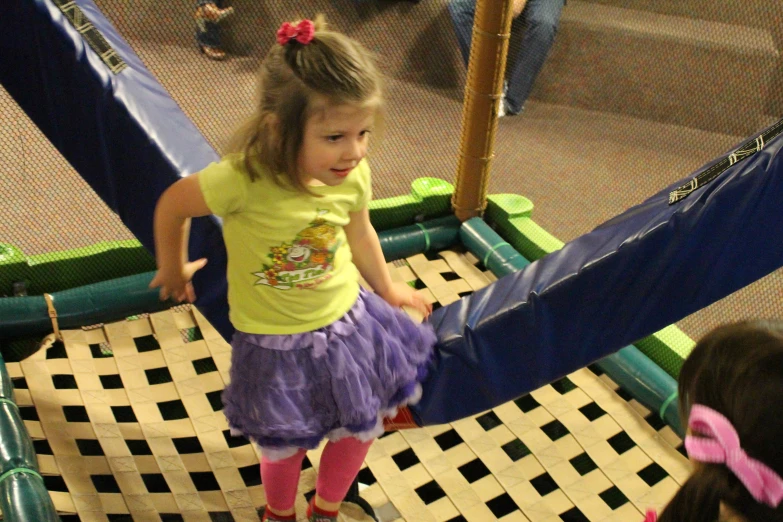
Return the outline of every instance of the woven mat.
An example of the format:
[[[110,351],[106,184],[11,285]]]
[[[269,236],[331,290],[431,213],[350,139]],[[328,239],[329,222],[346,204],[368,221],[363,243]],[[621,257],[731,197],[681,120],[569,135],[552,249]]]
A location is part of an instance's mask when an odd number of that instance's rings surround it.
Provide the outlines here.
[[[220,522],[259,521],[257,509],[266,503],[258,468],[259,452],[251,442],[230,436],[219,397],[228,379],[230,347],[195,308],[181,308],[88,329],[62,332],[64,341],[19,363],[8,363],[23,418],[34,441],[42,474],[63,521],[189,521]],[[677,436],[655,416],[624,394],[605,376],[584,368],[559,381],[485,413],[446,425],[388,433],[372,446],[360,475],[363,497],[375,507],[381,520],[430,521],[640,521],[646,508],[663,506],[691,472]],[[495,280],[472,255],[452,249],[431,256],[419,255],[390,264],[394,279],[411,283],[436,306],[446,305]],[[320,449],[307,454],[300,481],[299,513],[304,513],[304,495],[314,489]],[[345,521],[371,520],[355,506],[345,505],[340,518]]]

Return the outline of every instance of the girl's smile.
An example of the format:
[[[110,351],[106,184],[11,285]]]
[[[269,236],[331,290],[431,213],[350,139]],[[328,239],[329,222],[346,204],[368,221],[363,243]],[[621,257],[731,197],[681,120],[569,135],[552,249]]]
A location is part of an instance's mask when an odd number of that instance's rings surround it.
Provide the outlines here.
[[[353,169],[353,167],[345,169],[329,169],[333,172],[334,172],[336,176],[343,178],[347,176]]]
[[[359,107],[345,104],[334,106],[325,105],[322,110],[318,110],[306,123],[302,146],[299,153],[298,166],[299,173],[306,184],[321,183],[325,185],[334,186],[341,184],[361,160],[366,156],[370,132],[375,120],[375,109],[372,105]]]

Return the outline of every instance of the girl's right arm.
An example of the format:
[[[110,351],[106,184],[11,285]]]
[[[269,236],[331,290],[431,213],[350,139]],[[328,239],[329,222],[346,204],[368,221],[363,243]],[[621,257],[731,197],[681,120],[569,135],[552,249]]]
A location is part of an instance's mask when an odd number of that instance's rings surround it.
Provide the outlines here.
[[[150,288],[160,287],[160,296],[162,300],[170,298],[180,301],[195,302],[195,294],[191,283],[192,275],[206,264],[206,257],[193,262],[187,262],[188,242],[190,218],[205,216],[211,213],[204,199],[198,180],[198,174],[194,174],[177,181],[163,193],[157,203],[154,215],[154,233],[155,249],[158,271],[150,284]]]

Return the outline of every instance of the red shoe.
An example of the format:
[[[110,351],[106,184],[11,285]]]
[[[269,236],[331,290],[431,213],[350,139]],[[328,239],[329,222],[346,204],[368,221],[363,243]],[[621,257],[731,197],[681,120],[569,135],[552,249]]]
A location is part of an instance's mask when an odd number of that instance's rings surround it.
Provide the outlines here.
[[[308,522],[337,522],[339,513],[339,511],[330,512],[322,510],[315,505],[315,496],[313,496],[308,504],[307,515]]]
[[[280,515],[270,514],[269,510],[265,508],[264,510],[264,514],[262,518],[262,522],[296,522],[296,515],[294,514],[284,517],[278,516]]]

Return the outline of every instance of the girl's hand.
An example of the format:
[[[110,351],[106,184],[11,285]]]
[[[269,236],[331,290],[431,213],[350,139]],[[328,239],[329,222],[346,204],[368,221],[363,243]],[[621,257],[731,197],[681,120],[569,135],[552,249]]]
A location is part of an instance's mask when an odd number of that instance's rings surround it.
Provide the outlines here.
[[[512,15],[514,19],[518,17],[522,12],[526,6],[527,0],[513,0]]]
[[[191,281],[195,272],[205,266],[207,262],[206,258],[184,264],[179,272],[175,271],[171,271],[158,270],[148,287],[153,288],[160,287],[160,299],[164,301],[171,298],[178,302],[186,301],[192,303],[195,301],[196,297]]]
[[[379,295],[390,304],[395,307],[409,306],[415,309],[421,313],[425,319],[432,313],[432,305],[426,302],[421,295],[408,285],[403,283],[393,283],[385,293]]]

